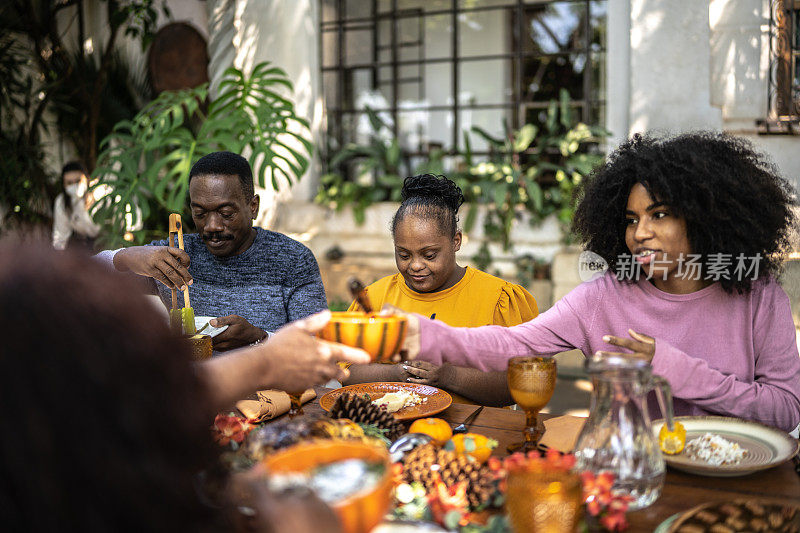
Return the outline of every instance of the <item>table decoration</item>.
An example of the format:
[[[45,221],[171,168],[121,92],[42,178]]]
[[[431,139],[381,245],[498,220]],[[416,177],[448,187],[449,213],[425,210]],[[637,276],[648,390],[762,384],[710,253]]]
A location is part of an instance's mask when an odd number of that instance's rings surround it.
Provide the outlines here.
[[[248,433],[252,430],[254,426],[250,424],[246,418],[239,416],[218,414],[215,418],[212,428],[213,439],[221,446],[230,445],[235,449],[243,442]]]
[[[330,407],[329,414],[334,419],[342,418],[351,420],[356,423],[375,427],[381,432],[382,436],[392,441],[407,431],[402,423],[389,413],[372,403],[369,396],[346,392],[339,395]]]
[[[415,394],[421,397],[422,402],[418,404],[404,407],[392,414],[396,419],[404,421],[435,415],[448,408],[452,403],[452,398],[446,391],[432,386],[412,383],[398,382],[375,382],[355,384],[331,390],[320,398],[320,407],[328,412],[338,397],[346,393],[356,394],[360,396],[367,395],[370,401],[378,399],[388,393],[403,391]]]
[[[475,433],[464,433],[455,435],[444,445],[444,449],[455,452],[458,455],[462,455],[473,461],[480,463],[485,463],[494,449],[498,446],[498,442],[483,435]]]
[[[622,531],[627,528],[626,515],[631,497],[612,494],[614,475],[610,473],[596,475],[590,472],[576,472],[574,455],[551,450],[543,454],[533,451],[526,454],[516,453],[503,459],[491,456],[483,466],[431,444],[415,448],[402,460],[402,471],[394,492],[395,500],[394,517],[403,520],[432,520],[446,528],[461,533],[509,533],[515,530],[508,514],[515,508],[522,515],[533,497],[532,493],[542,487],[546,494],[552,489],[556,508],[579,507],[577,511],[565,512],[562,524],[569,531]],[[525,523],[517,529],[526,532],[532,527]],[[509,501],[509,486],[515,503]],[[548,480],[543,486],[541,480]]]
[[[409,426],[408,433],[421,433],[429,436],[440,446],[445,444],[453,436],[453,431],[447,422],[439,418],[425,418],[416,420]]]

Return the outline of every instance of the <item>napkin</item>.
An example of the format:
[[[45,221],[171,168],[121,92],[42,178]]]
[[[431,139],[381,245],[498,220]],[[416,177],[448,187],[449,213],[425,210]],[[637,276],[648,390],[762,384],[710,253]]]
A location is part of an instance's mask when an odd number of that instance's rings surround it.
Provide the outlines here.
[[[286,392],[279,390],[265,390],[256,392],[257,400],[242,400],[236,403],[236,406],[243,415],[249,420],[257,423],[272,419],[282,415],[289,411],[291,403],[289,396]],[[313,400],[316,396],[314,389],[307,389],[301,396],[301,403],[303,404]]]
[[[545,431],[543,436],[540,441],[540,445],[555,449],[564,453],[572,452],[580,432],[587,418],[566,415],[548,419],[544,421]]]

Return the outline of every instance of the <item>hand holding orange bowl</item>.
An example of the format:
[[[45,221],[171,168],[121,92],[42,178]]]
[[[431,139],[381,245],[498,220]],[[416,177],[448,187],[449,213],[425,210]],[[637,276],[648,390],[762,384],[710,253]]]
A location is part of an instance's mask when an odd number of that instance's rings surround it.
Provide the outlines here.
[[[333,312],[330,320],[318,335],[322,339],[360,348],[366,351],[371,357],[373,362],[380,362],[387,361],[402,348],[408,328],[408,322],[406,316],[394,315],[378,315],[359,312]]]
[[[329,504],[340,519],[344,533],[367,533],[382,521],[390,505],[393,485],[390,460],[386,449],[359,442],[322,441],[311,443],[301,443],[267,457],[262,462],[270,473],[287,473],[292,472],[305,473],[325,464],[351,459],[361,459],[366,461],[383,463],[385,471],[376,485]]]

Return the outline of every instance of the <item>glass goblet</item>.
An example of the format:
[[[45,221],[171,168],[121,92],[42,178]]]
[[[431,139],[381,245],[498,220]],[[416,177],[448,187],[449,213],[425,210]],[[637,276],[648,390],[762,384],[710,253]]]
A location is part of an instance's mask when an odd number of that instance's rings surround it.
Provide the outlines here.
[[[518,451],[525,453],[535,448],[543,433],[538,426],[538,413],[549,401],[554,393],[556,378],[556,361],[552,358],[524,356],[526,357],[514,357],[509,360],[507,377],[510,394],[515,401],[526,413],[526,426],[524,430],[524,441],[508,445],[509,454]]]
[[[569,472],[525,471],[513,471],[508,474],[506,497],[506,509],[513,532],[571,533],[575,531],[581,519],[583,504],[583,499],[581,479],[577,474]]]

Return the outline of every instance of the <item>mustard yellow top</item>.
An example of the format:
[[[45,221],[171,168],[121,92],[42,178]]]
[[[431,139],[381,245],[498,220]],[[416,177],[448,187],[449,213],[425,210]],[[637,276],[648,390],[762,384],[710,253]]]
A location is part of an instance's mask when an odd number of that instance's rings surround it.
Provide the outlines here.
[[[374,310],[378,311],[387,303],[406,311],[416,313],[439,320],[454,327],[475,327],[487,325],[513,326],[530,320],[538,315],[538,309],[535,298],[525,289],[519,285],[511,283],[471,267],[466,267],[466,271],[461,280],[452,287],[438,292],[426,293],[417,292],[408,287],[400,273],[385,277],[373,283],[366,288],[368,298]],[[349,310],[359,310],[358,305],[353,301]]]
[[[417,313],[438,320],[455,327],[477,327],[487,325],[513,326],[530,320],[538,316],[538,306],[532,294],[522,287],[471,267],[466,267],[465,275],[452,287],[438,292],[424,293],[417,292],[407,286],[401,274],[387,276],[373,283],[366,288],[368,298],[373,309],[378,312],[387,303],[406,311]],[[454,401],[460,403],[475,404],[471,400],[449,391]],[[353,302],[348,311],[359,311],[358,303]]]

